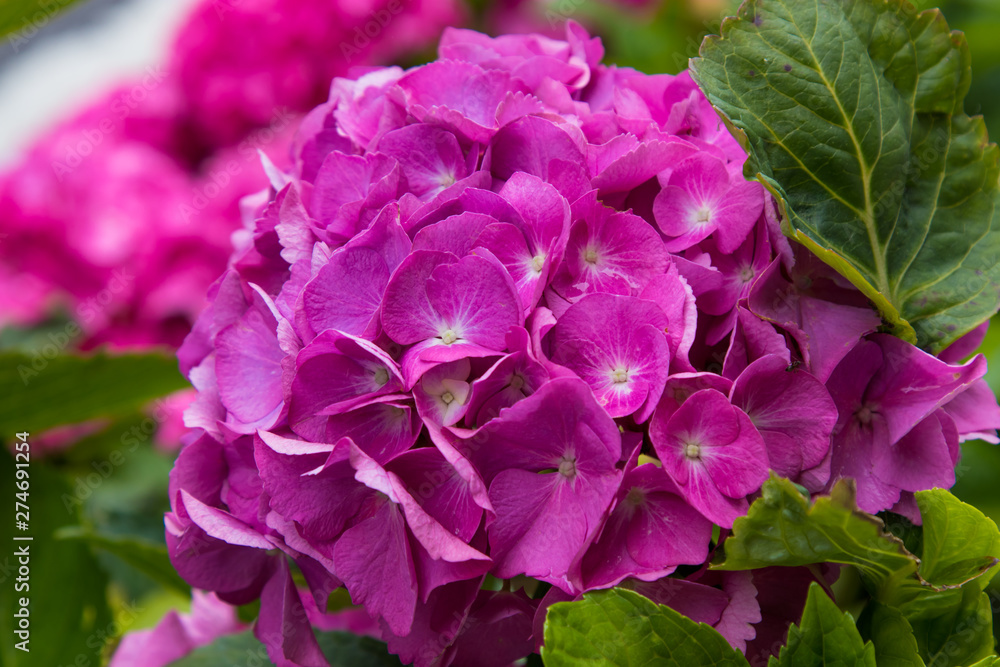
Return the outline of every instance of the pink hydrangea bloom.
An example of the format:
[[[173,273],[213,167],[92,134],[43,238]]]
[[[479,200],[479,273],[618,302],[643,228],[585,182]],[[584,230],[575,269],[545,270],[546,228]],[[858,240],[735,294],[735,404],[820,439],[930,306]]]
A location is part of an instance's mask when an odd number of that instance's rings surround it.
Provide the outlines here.
[[[816,493],[843,476],[858,476],[865,510],[887,509],[914,490],[948,482],[959,438],[997,428],[997,409],[980,414],[983,359],[954,363],[969,352],[966,342],[939,360],[898,339],[873,333],[879,320],[862,296],[781,238],[773,205],[759,184],[741,181],[744,155],[687,75],[655,76],[603,65],[600,42],[571,22],[562,41],[536,35],[491,37],[464,30],[446,30],[435,62],[408,70],[387,68],[333,81],[330,99],[305,116],[288,169],[269,169],[271,188],[247,213],[237,250],[178,357],[199,394],[184,418],[197,431],[173,470],[167,537],[174,565],[187,580],[235,604],[262,597],[259,630],[288,622],[284,636],[259,631],[275,663],[313,665],[318,658],[301,607],[324,606],[331,590],[342,585],[377,624],[391,651],[416,665],[507,664],[536,648],[545,607],[596,588],[627,584],[711,624],[741,650],[767,631],[752,575],[691,572],[709,558],[713,527],[730,528],[773,469]],[[541,600],[522,590],[485,590],[486,577],[552,584]],[[310,586],[301,593],[287,582],[293,561]]]

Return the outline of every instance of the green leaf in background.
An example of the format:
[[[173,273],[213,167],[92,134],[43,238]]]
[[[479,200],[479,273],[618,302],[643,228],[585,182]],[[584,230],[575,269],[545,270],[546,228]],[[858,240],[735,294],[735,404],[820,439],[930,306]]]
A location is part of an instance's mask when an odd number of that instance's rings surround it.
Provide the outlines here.
[[[959,667],[971,664],[993,654],[994,642],[990,599],[988,595],[979,591],[973,584],[963,588],[964,598],[961,603],[936,617],[911,622],[920,651],[927,665],[935,667]]]
[[[130,414],[153,399],[189,386],[178,370],[176,359],[165,353],[111,355],[101,352],[88,357],[68,356],[55,356],[48,358],[39,353],[33,355],[17,352],[0,353],[0,394],[4,399],[0,404],[0,440],[10,440],[15,432],[25,431],[35,433],[59,425],[77,423],[100,418],[113,418]]]
[[[68,511],[59,498],[70,489],[60,477],[40,464],[29,463],[29,528],[25,531],[15,530],[15,464],[6,448],[0,447],[0,496],[5,500],[0,506],[0,534],[5,536],[4,552],[0,557],[0,579],[3,589],[0,599],[0,618],[4,619],[0,636],[0,662],[6,667],[34,667],[84,664],[99,665],[105,640],[125,629],[124,625],[113,621],[106,599],[106,576],[85,544],[56,540],[53,533],[61,527],[74,524],[79,520],[78,511]],[[13,647],[19,640],[12,632],[12,622],[21,597],[30,599],[30,653],[25,653]],[[28,546],[30,573],[25,581],[18,582],[20,564],[14,552],[23,546]],[[12,535],[33,537],[31,541],[11,541]],[[16,583],[28,584],[28,591],[15,591]]]
[[[373,667],[400,667],[401,663],[397,657],[389,653],[385,643],[366,636],[360,636],[345,632],[331,631],[327,632],[317,632],[317,639],[320,647],[332,667],[353,667],[363,665]]]
[[[7,38],[16,45],[19,41],[27,41],[34,37],[38,30],[45,27],[59,13],[74,4],[79,0],[4,0],[0,5],[0,36],[16,33]]]
[[[1000,534],[995,523],[973,506],[963,503],[947,491],[940,489],[917,492],[916,497],[924,522],[923,543],[919,573],[924,579],[939,585],[960,585],[973,579],[979,591],[983,591],[995,573],[995,568],[985,576],[980,576],[995,565],[1000,554]]]
[[[220,667],[230,665],[256,665],[260,667],[273,666],[262,643],[255,638],[251,630],[241,633],[220,637],[210,644],[197,649],[185,657],[172,663],[169,667]],[[397,657],[388,653],[384,643],[369,637],[342,632],[317,632],[318,642],[331,667],[401,667]]]
[[[701,667],[718,666],[747,667],[747,662],[741,653],[733,649],[719,633],[709,626],[694,622],[668,607],[658,605],[634,592],[619,588],[586,594],[580,601],[558,603],[551,606],[546,615],[542,656],[546,667],[562,667],[584,665],[596,667],[630,667],[638,665],[656,665],[660,667]]]
[[[876,667],[875,648],[871,643],[864,643],[850,614],[841,611],[817,583],[812,583],[799,626],[792,625],[789,629],[787,643],[781,650],[778,657],[769,659],[769,667]]]
[[[978,662],[970,667],[1000,667],[1000,657],[990,656]]]
[[[1000,304],[1000,209],[998,149],[989,143],[982,118],[970,118],[961,111],[971,77],[969,52],[962,34],[951,32],[938,10],[919,13],[909,3],[898,0],[761,0],[743,3],[737,18],[724,20],[720,37],[707,38],[691,70],[711,102],[741,131],[749,156],[744,173],[761,181],[783,202],[785,230],[850,280],[873,301],[897,334],[935,352],[991,316]]]
[[[871,600],[858,621],[858,627],[863,638],[871,641],[875,648],[875,660],[878,667],[925,667],[925,663],[921,658],[912,627],[900,611]]]
[[[130,537],[101,535],[81,526],[70,526],[57,531],[56,538],[63,540],[78,540],[88,544],[95,548],[109,552],[135,568],[166,588],[185,594],[190,595],[191,588],[177,573],[170,561],[166,545]]]

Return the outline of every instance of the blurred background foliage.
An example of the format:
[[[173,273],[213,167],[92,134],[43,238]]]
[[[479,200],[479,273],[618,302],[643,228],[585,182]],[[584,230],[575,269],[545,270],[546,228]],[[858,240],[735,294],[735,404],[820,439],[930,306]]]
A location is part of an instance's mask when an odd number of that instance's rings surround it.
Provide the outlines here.
[[[154,625],[168,609],[187,609],[190,593],[169,566],[163,536],[163,514],[168,508],[167,485],[174,452],[155,444],[160,421],[148,403],[185,385],[168,349],[124,358],[122,367],[141,368],[140,375],[103,383],[96,367],[53,360],[36,382],[24,385],[18,369],[33,362],[27,352],[36,349],[68,325],[62,316],[30,328],[0,330],[0,406],[1,440],[11,446],[13,428],[31,428],[32,437],[55,426],[64,427],[47,437],[58,444],[42,459],[32,459],[31,526],[36,553],[51,555],[34,562],[33,581],[39,583],[35,609],[61,610],[37,625],[32,644],[41,648],[32,663],[18,662],[7,632],[0,641],[0,665],[70,665],[82,654],[93,664],[105,663],[120,634]],[[676,73],[685,68],[705,35],[717,32],[721,17],[736,10],[732,0],[663,0],[659,2],[599,2],[595,0],[558,0],[552,3],[506,1],[542,26],[556,27],[567,18],[582,22],[603,38],[609,62],[646,71]],[[983,114],[994,138],[1000,137],[1000,6],[999,0],[920,0],[919,7],[940,6],[952,28],[966,32],[974,66],[973,86],[966,104],[968,113]],[[964,443],[955,494],[1000,521],[1000,448],[983,442]],[[991,330],[980,350],[990,359],[989,384],[1000,393],[1000,324]],[[470,26],[495,33],[497,4],[476,0],[470,6]],[[41,3],[19,0],[0,9],[0,30],[19,24],[14,12],[34,12]],[[13,493],[10,455],[0,450],[0,495],[7,499]],[[4,588],[0,610],[7,617],[9,566],[0,557],[0,580]],[[10,503],[0,503],[0,518],[5,534],[12,522]],[[433,56],[430,50],[400,59],[401,64],[414,65]],[[57,585],[58,604],[46,603],[45,586]],[[64,425],[83,421],[87,426],[75,430]],[[86,12],[85,1],[74,12]]]

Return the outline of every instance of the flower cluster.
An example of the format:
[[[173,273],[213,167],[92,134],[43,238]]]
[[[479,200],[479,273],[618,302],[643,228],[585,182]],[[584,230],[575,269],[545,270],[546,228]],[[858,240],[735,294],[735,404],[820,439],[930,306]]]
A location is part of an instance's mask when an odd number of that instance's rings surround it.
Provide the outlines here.
[[[295,141],[294,167],[271,173],[271,198],[247,218],[247,233],[178,357],[200,395],[185,416],[199,436],[182,450],[172,475],[166,534],[174,565],[189,582],[235,605],[262,599],[255,630],[278,664],[325,665],[303,613],[303,594],[322,610],[340,585],[378,622],[391,651],[418,665],[505,665],[537,649],[546,605],[595,589],[624,584],[714,626],[738,648],[775,635],[757,585],[771,577],[806,590],[810,572],[715,573],[698,568],[709,558],[714,527],[731,528],[772,470],[817,493],[844,477],[856,478],[860,508],[872,512],[890,508],[914,516],[913,491],[952,484],[961,439],[994,437],[1000,410],[985,383],[983,358],[960,363],[976,346],[977,331],[937,358],[879,330],[880,318],[859,291],[781,235],[774,203],[759,184],[742,179],[745,155],[687,74],[653,76],[601,64],[602,44],[570,22],[564,42],[533,35],[491,38],[464,29],[445,32],[436,62],[408,70],[389,68],[334,82],[330,99],[307,116]],[[292,562],[310,590],[295,587]]]

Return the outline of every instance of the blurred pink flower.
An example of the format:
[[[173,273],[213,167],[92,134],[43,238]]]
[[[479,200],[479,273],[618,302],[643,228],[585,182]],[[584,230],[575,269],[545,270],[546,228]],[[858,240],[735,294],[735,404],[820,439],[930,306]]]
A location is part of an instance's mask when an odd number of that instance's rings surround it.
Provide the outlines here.
[[[235,143],[255,127],[267,125],[278,107],[305,111],[326,99],[332,77],[344,75],[349,68],[384,62],[435,43],[444,26],[463,24],[462,4],[454,0],[369,0],[351,1],[309,0],[292,4],[271,0],[214,1],[199,4],[179,33],[169,68],[178,78],[188,105],[188,118],[199,141],[211,148]]]
[[[219,600],[215,594],[194,590],[191,613],[186,615],[171,610],[155,628],[130,633],[123,637],[108,667],[162,667],[183,657],[198,647],[208,644],[218,637],[242,631],[247,627],[238,620],[235,608]]]

